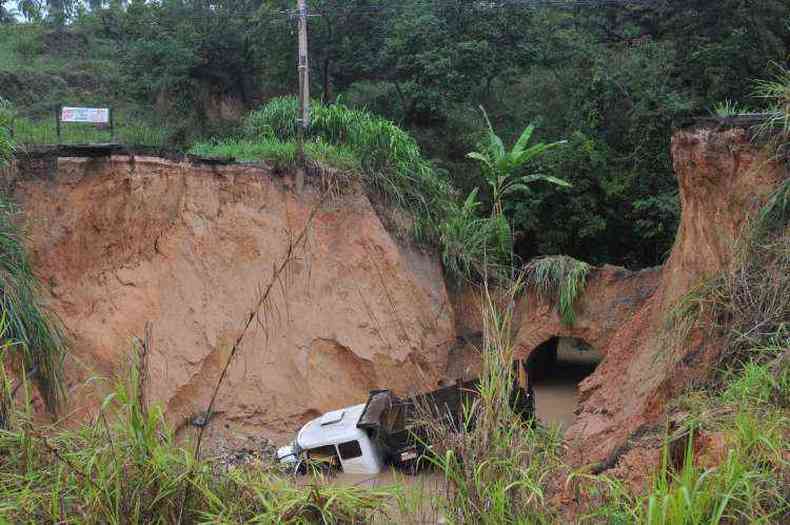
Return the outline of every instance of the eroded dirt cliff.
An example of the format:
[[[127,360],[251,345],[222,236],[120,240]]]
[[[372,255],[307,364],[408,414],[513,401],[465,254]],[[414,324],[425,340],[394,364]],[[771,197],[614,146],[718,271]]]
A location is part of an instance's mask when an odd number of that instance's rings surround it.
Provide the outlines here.
[[[201,415],[245,319],[294,238],[302,231],[313,209],[318,207],[303,254],[284,278],[244,342],[220,394],[210,434],[226,440],[253,435],[282,436],[323,411],[363,401],[369,389],[386,386],[404,392],[433,388],[440,380],[468,375],[469,344],[481,333],[479,296],[469,289],[448,292],[438,257],[399,240],[389,232],[364,192],[351,186],[342,196],[320,204],[317,189],[308,184],[301,194],[290,177],[259,166],[212,166],[153,158],[117,156],[103,160],[64,158],[54,164],[17,168],[11,185],[27,222],[32,255],[54,310],[62,318],[74,343],[67,367],[74,416],[92,414],[105,387],[87,379],[123,375],[128,368],[133,336],[142,335],[146,322],[153,322],[153,349],[148,358],[147,398],[164,406],[171,421],[183,429]],[[562,325],[555,309],[528,291],[518,302],[514,336],[519,358],[554,336],[578,337],[601,352],[604,361],[580,384],[578,418],[568,432],[569,458],[580,463],[616,460],[630,437],[660,423],[668,400],[692,380],[706,375],[717,354],[717,344],[694,337],[677,352],[667,352],[665,319],[677,300],[711,274],[730,264],[740,230],[786,172],[757,149],[743,130],[695,129],[676,133],[671,146],[683,209],[677,240],[665,267],[634,272],[612,267],[595,268],[576,307],[578,321],[572,326]]]
[[[555,310],[529,293],[522,299],[516,343],[522,355],[527,355],[548,338],[557,335],[576,337],[584,340],[603,354],[603,360],[594,373],[580,384],[578,418],[566,435],[570,448],[569,459],[578,463],[615,461],[626,449],[628,440],[655,425],[663,429],[666,403],[693,380],[704,379],[710,372],[721,349],[717,341],[704,339],[699,333],[678,344],[671,344],[674,328],[667,323],[668,316],[679,300],[708,277],[725,268],[733,260],[737,240],[748,221],[787,174],[785,166],[770,159],[762,149],[752,143],[746,131],[739,129],[720,130],[700,128],[677,132],[672,140],[672,153],[682,209],[679,231],[669,259],[663,267],[634,274],[611,268],[598,269],[591,274],[587,290],[577,306],[579,319],[573,327],[563,326]]]
[[[206,408],[228,354],[253,306],[292,242],[304,228],[313,209],[319,207],[297,260],[275,285],[274,292],[244,340],[220,392],[211,431],[227,438],[263,434],[274,438],[322,412],[365,400],[369,388],[390,387],[405,392],[434,386],[445,370],[449,343],[454,340],[454,324],[438,258],[399,241],[386,230],[367,197],[359,188],[349,188],[343,196],[319,203],[319,191],[308,184],[300,195],[292,187],[292,178],[262,167],[196,165],[154,158],[116,156],[109,159],[61,159],[50,170],[18,174],[13,193],[24,209],[34,264],[50,296],[50,304],[66,325],[74,344],[67,364],[71,407],[78,415],[92,412],[98,399],[91,377],[121,377],[128,368],[133,336],[142,336],[146,322],[153,323],[153,349],[148,356],[147,398],[164,406],[171,422],[183,428]]]

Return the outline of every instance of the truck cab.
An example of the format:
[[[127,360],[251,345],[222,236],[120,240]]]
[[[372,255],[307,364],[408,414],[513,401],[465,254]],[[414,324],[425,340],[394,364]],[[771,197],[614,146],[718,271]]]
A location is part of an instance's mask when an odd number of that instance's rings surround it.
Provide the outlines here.
[[[374,475],[380,473],[387,463],[409,473],[416,472],[423,456],[432,452],[424,418],[445,422],[455,429],[475,422],[463,420],[463,409],[477,394],[479,386],[477,379],[465,382],[461,381],[434,391],[402,399],[389,390],[372,390],[366,403],[328,412],[303,426],[293,443],[278,450],[276,459],[298,471],[306,460],[318,461],[351,474]],[[532,399],[528,391],[515,384],[511,404],[527,420],[533,415]]]
[[[291,445],[279,449],[277,455],[280,462],[296,467],[306,459],[327,462],[332,466],[341,468],[343,472],[351,474],[374,475],[380,473],[384,466],[384,453],[365,431],[356,425],[365,409],[365,403],[326,413],[304,425]]]

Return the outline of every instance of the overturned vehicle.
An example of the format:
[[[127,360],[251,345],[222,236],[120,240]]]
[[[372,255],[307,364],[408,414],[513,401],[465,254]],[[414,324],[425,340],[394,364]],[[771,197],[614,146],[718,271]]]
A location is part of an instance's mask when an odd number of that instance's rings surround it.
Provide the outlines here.
[[[414,473],[420,464],[420,459],[431,451],[428,426],[434,422],[447,425],[458,430],[475,422],[463,420],[463,407],[478,394],[478,380],[471,380],[408,398],[400,398],[389,390],[373,390],[365,403],[326,413],[303,426],[292,443],[278,450],[277,459],[297,472],[305,472],[307,464],[314,462],[331,469],[338,469],[350,474],[374,475],[380,473],[387,464],[409,473]],[[523,418],[531,418],[534,410],[531,393],[521,385],[516,385],[511,402]]]

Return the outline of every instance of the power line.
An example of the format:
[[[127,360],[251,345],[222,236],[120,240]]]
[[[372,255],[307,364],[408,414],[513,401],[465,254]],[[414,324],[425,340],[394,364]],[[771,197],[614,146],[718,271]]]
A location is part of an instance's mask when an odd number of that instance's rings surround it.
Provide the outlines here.
[[[520,7],[528,9],[554,8],[559,9],[572,9],[598,7],[620,7],[624,8],[653,7],[660,4],[666,5],[667,0],[489,0],[485,1],[470,2],[473,6],[481,10],[490,9],[498,9],[510,7]],[[386,5],[372,6],[361,8],[352,8],[346,11],[352,14],[376,14],[388,11],[393,12],[400,11],[404,8],[402,4],[391,3]],[[421,5],[425,7],[454,7],[458,5],[458,1],[450,0],[417,0],[409,5]],[[275,13],[292,19],[298,17],[298,12],[292,10],[276,11]],[[315,9],[307,16],[316,17],[325,16],[328,12],[323,9]]]

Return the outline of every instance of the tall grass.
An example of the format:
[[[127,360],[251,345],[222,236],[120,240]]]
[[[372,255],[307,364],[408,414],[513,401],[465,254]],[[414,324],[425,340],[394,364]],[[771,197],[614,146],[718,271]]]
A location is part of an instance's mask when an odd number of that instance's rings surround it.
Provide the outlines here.
[[[8,326],[5,311],[0,314],[0,429],[10,428],[13,418],[14,413],[13,394],[13,388],[11,380],[5,368],[4,364],[13,347],[13,341],[9,340],[7,336],[7,332]]]
[[[549,256],[535,259],[525,267],[526,284],[534,288],[544,299],[554,301],[562,322],[569,326],[574,324],[576,320],[576,314],[574,306],[578,298],[584,293],[587,277],[591,269],[590,265],[567,256]]]
[[[443,512],[449,523],[463,524],[544,523],[555,522],[551,511],[547,507],[545,488],[548,476],[558,465],[559,433],[537,427],[522,419],[515,409],[514,397],[518,394],[514,387],[513,347],[511,337],[512,307],[515,301],[504,301],[509,305],[502,309],[486,288],[484,292],[484,341],[481,349],[483,362],[477,396],[465,406],[463,420],[458,427],[437,418],[426,418],[433,455],[429,459],[444,476],[447,484],[447,499]],[[513,298],[519,288],[516,284],[509,292]]]
[[[4,338],[15,342],[14,352],[5,351],[0,366],[10,363],[10,359],[17,353],[21,353],[23,363],[37,382],[49,408],[55,410],[62,398],[63,390],[62,364],[66,343],[59,321],[48,312],[41,301],[38,281],[33,272],[18,225],[19,221],[15,207],[5,195],[0,192],[0,313],[7,324]]]
[[[367,488],[355,486],[328,485],[297,486],[292,479],[274,473],[272,469],[264,468],[257,472],[249,469],[232,471],[212,483],[201,483],[199,489],[206,508],[195,515],[200,523],[227,524],[247,523],[264,524],[362,524],[371,523],[378,517],[386,516],[387,505],[397,496],[393,488]]]
[[[595,479],[603,488],[604,496],[602,505],[586,515],[582,521],[655,525],[683,525],[735,523],[782,523],[790,516],[783,478],[788,462],[782,459],[782,429],[775,426],[760,429],[760,423],[755,417],[744,412],[735,418],[733,426],[726,435],[732,440],[723,458],[714,466],[706,466],[696,452],[693,435],[688,439],[679,470],[670,461],[669,447],[665,445],[661,466],[655,474],[646,495],[639,495],[621,482],[611,478],[601,477]],[[787,431],[786,420],[783,431]]]
[[[149,146],[162,147],[168,145],[172,132],[165,127],[147,124],[118,114],[114,117],[115,121],[114,137],[108,129],[99,129],[93,124],[61,124],[61,136],[58,137],[56,124],[53,117],[45,120],[36,120],[20,117],[13,120],[13,131],[14,139],[19,145],[60,144],[83,144],[116,142],[131,146]]]
[[[11,127],[14,117],[13,108],[9,102],[0,97],[0,167],[4,166],[12,157],[14,150],[14,145],[11,132]]]
[[[760,80],[756,82],[755,96],[763,99],[769,104],[768,118],[757,127],[758,135],[769,137],[780,145],[790,143],[790,69],[780,64],[774,64],[775,70],[774,78],[766,80]]]
[[[509,237],[511,231],[503,215],[484,217],[478,213],[479,203],[476,188],[467,197],[463,204],[451,203],[445,220],[438,225],[443,264],[447,272],[454,276],[466,279],[485,276],[509,276],[512,262],[511,242],[499,242],[503,233]]]
[[[399,206],[410,211],[415,219],[415,232],[419,238],[434,238],[436,234],[435,225],[441,222],[454,196],[450,183],[435,171],[430,163],[424,159],[416,142],[410,135],[389,121],[364,111],[351,109],[342,104],[325,105],[316,102],[312,108],[308,139],[320,139],[327,144],[347,147],[354,155],[364,176],[366,185]],[[296,121],[298,110],[298,102],[294,97],[275,98],[259,110],[250,114],[245,123],[245,136],[254,141],[277,139],[284,142],[293,142],[297,137]]]
[[[677,408],[689,414],[681,427],[666,437],[660,467],[654,475],[646,493],[640,494],[618,480],[604,476],[591,478],[603,489],[602,505],[587,517],[592,521],[618,518],[620,523],[660,524],[785,523],[790,516],[790,503],[787,485],[790,462],[787,456],[787,436],[790,431],[790,363],[759,364],[751,362],[745,366],[728,370],[724,389],[718,392],[703,390],[691,392],[676,402]],[[684,444],[684,452],[680,458],[672,459],[672,444]],[[719,448],[707,446],[706,436],[718,436]]]
[[[158,406],[148,407],[140,401],[138,368],[133,364],[129,377],[117,384],[114,393],[105,399],[95,420],[72,431],[36,428],[22,414],[17,430],[0,430],[0,523],[53,523],[110,524],[143,523],[171,524],[216,523],[348,524],[369,522],[394,496],[392,490],[324,486],[319,478],[303,486],[280,474],[275,465],[266,462],[229,471],[212,460],[195,460],[191,452],[177,443]],[[182,495],[189,485],[193,494],[182,513]]]

